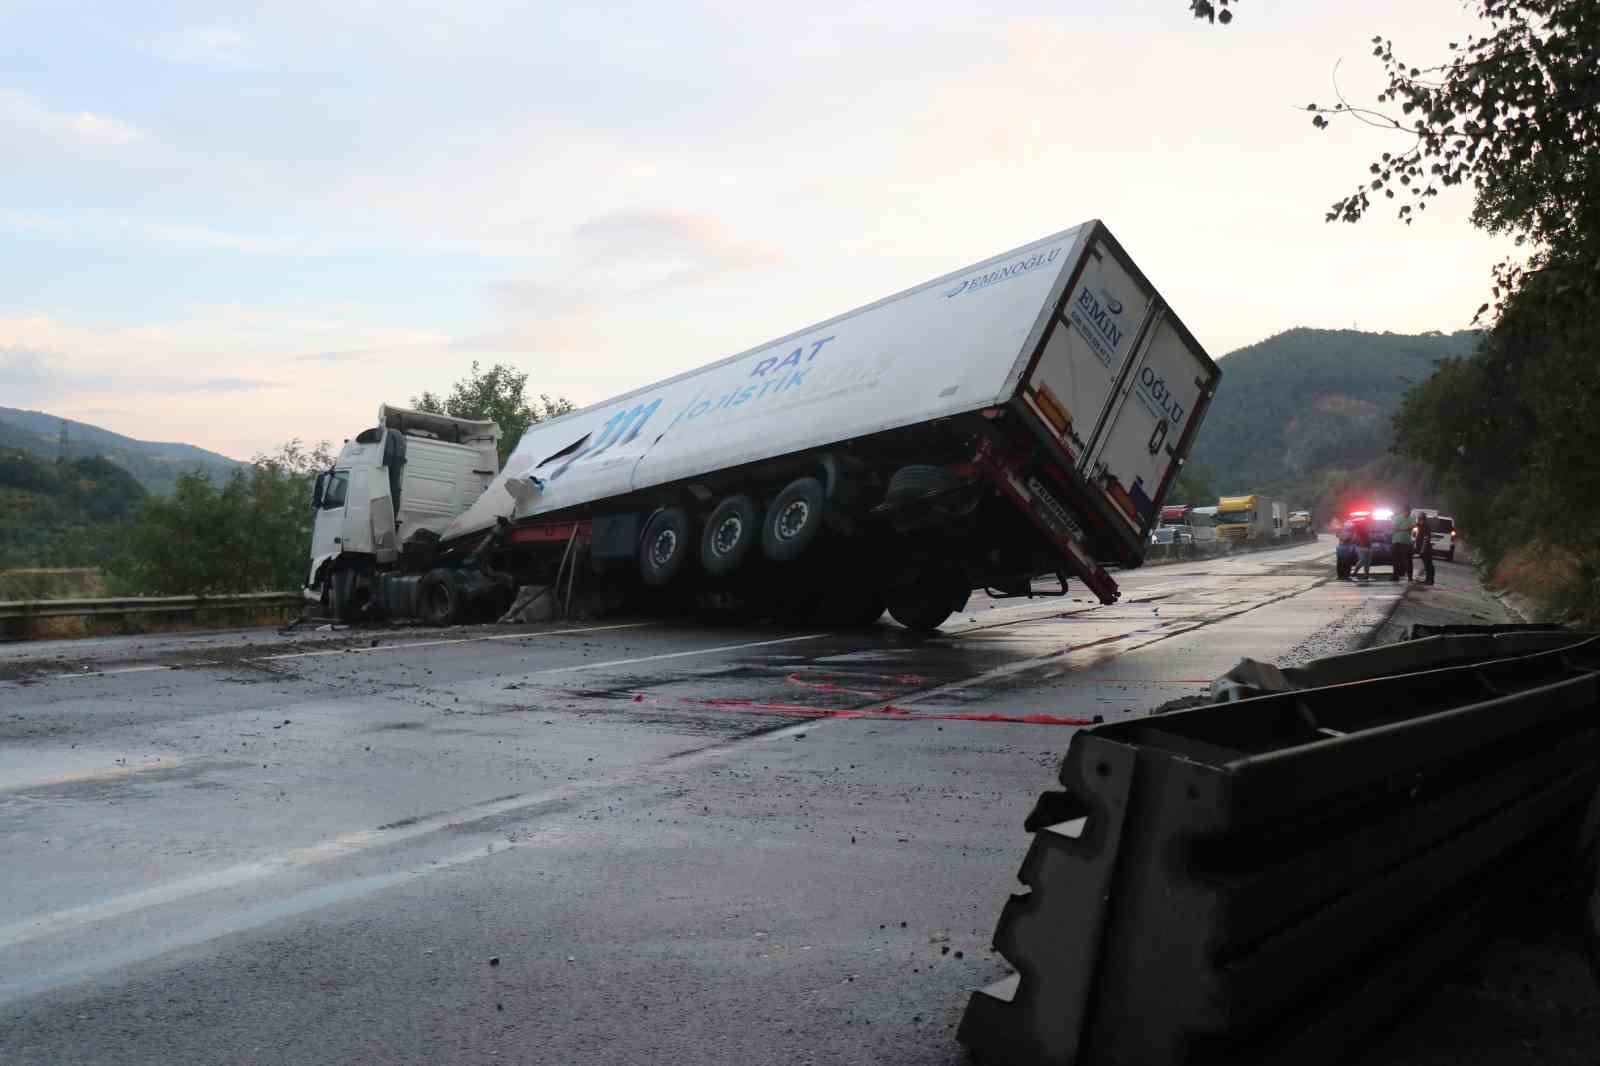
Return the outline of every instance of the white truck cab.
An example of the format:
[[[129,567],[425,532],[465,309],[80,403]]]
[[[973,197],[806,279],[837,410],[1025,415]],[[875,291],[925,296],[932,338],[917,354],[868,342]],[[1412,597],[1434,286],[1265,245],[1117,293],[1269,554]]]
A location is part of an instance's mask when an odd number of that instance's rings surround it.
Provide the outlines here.
[[[314,512],[310,565],[305,591],[307,599],[322,602],[335,616],[346,617],[353,611],[362,572],[397,561],[406,542],[416,536],[437,538],[457,516],[469,508],[498,473],[499,426],[491,421],[470,420],[380,405],[377,425],[344,444],[333,468],[317,476],[311,502]]]

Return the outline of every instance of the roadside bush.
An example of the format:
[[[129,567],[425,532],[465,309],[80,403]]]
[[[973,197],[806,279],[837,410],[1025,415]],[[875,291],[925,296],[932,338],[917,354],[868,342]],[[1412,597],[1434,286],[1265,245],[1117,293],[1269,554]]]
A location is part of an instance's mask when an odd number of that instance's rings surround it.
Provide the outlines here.
[[[128,593],[182,595],[226,594],[297,589],[305,579],[313,514],[308,503],[314,474],[332,464],[325,444],[309,451],[293,440],[273,455],[258,455],[250,466],[237,469],[219,488],[202,472],[182,475],[171,497],[149,497],[136,513],[127,533],[127,551],[111,565],[114,587]]]

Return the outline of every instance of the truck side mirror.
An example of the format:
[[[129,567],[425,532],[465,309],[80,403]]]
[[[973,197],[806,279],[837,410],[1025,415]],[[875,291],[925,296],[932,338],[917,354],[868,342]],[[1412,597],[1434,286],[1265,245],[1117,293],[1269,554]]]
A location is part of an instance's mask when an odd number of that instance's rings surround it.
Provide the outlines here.
[[[314,481],[311,503],[312,510],[321,509],[329,473],[324,472],[317,475]]]

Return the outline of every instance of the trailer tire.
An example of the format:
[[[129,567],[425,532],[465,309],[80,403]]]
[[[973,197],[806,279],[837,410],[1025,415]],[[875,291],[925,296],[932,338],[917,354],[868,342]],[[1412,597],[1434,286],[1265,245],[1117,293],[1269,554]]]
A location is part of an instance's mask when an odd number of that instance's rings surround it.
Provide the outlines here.
[[[687,515],[681,508],[669,507],[656,511],[646,523],[639,550],[639,564],[641,577],[646,585],[659,588],[667,584],[682,570],[690,550],[690,523]]]
[[[963,480],[944,467],[932,465],[910,465],[898,468],[890,479],[885,494],[885,499],[890,501],[915,498],[956,487]]]
[[[887,608],[890,615],[903,626],[912,631],[927,634],[937,632],[939,627],[954,611],[944,597],[930,594],[929,590],[903,589],[890,594]]]
[[[932,633],[952,614],[965,608],[970,596],[970,589],[959,571],[924,570],[917,579],[900,582],[886,593],[887,611],[898,623],[915,632]]]
[[[720,577],[729,575],[738,569],[757,539],[759,525],[753,501],[746,495],[733,495],[723,499],[707,519],[701,538],[700,553],[701,565],[707,574]]]
[[[822,485],[816,478],[802,477],[791,482],[772,499],[762,526],[763,549],[768,558],[776,562],[790,562],[801,556],[816,537],[823,523],[824,495]]]
[[[463,591],[453,572],[445,569],[435,569],[424,575],[418,585],[416,598],[418,615],[425,624],[432,626],[448,626],[461,620],[465,603]]]

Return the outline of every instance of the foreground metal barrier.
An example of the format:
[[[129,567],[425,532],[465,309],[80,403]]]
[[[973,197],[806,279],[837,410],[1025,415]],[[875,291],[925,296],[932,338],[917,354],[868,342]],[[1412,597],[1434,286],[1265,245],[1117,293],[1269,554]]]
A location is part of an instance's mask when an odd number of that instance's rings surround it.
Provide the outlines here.
[[[1318,659],[1299,666],[1281,668],[1247,658],[1211,684],[1211,695],[1216,702],[1245,699],[1278,692],[1318,687],[1481,662],[1559,648],[1587,639],[1587,635],[1550,625],[1436,626],[1412,626],[1413,639]]]
[[[137,597],[24,601],[0,601],[0,634],[13,637],[25,635],[37,620],[67,618],[120,618],[155,615],[171,618],[196,617],[222,612],[239,612],[281,610],[298,610],[304,607],[304,600],[299,592],[267,592],[261,593],[213,596],[159,597]]]
[[[1473,941],[1508,890],[1575,848],[1579,823],[1600,775],[1600,637],[1510,659],[1278,694],[1097,727],[1075,735],[1059,776],[1067,791],[1045,793],[1026,824],[1035,837],[1018,876],[1030,891],[1007,901],[993,943],[1018,973],[971,998],[958,1037],[983,1064],[1313,1064],[1338,1062],[1373,1027],[1401,1010],[1418,987]]]

